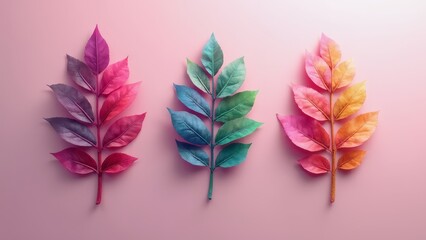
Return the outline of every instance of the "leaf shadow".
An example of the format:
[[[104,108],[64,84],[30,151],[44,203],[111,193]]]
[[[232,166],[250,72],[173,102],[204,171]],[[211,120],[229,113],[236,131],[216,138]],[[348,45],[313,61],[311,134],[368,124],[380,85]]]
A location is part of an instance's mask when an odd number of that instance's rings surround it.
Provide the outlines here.
[[[174,154],[174,158],[172,158],[173,163],[173,167],[176,171],[176,176],[179,178],[189,178],[194,174],[200,174],[203,170],[207,171],[207,169],[203,169],[206,167],[196,166],[192,165],[184,161],[180,156],[177,149],[176,149]]]
[[[236,166],[228,168],[223,168],[219,167],[214,170],[215,177],[220,178],[226,179],[230,178],[233,174],[241,169],[241,164]],[[242,164],[244,164],[243,162]]]
[[[345,178],[355,174],[357,173],[352,173],[358,169],[353,169],[351,170],[339,170],[338,169],[337,174],[343,176]]]
[[[79,174],[72,173],[70,172],[61,165],[59,161],[52,158],[48,163],[56,169],[55,172],[57,172],[58,178],[59,181],[68,182],[75,181],[75,179],[82,179],[89,178],[92,174],[81,175]]]
[[[132,168],[138,167],[135,165],[138,165],[138,161],[135,161],[129,168],[121,172],[112,174],[104,173],[102,175],[103,180],[103,184],[110,184],[110,182],[115,183],[121,180],[127,171],[134,169]]]
[[[56,187],[51,189],[52,194],[56,195],[60,195],[64,194],[68,190],[67,186],[71,184],[77,188],[82,184],[82,180],[93,182],[93,190],[90,191],[90,196],[85,195],[81,198],[87,198],[87,203],[93,203],[93,205],[89,204],[89,210],[96,209],[95,201],[96,197],[97,179],[97,175],[93,173],[92,174],[82,175],[72,173],[67,170],[55,159],[48,160],[48,166],[53,168],[51,172],[55,175],[54,176],[52,181],[55,182],[55,185],[50,185]],[[83,200],[86,201],[86,199]]]

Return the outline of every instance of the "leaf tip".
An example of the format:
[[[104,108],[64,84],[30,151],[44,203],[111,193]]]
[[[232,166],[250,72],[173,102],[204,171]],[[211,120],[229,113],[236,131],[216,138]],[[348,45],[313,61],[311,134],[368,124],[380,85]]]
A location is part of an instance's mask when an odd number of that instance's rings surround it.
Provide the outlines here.
[[[324,42],[331,41],[329,42],[334,42],[331,38],[324,33],[322,33],[321,36],[321,40],[320,41]]]
[[[298,84],[294,83],[291,83],[290,87],[293,92],[297,91],[298,88],[299,90],[302,86]]]
[[[282,115],[278,113],[276,113],[277,120],[278,119],[280,119]]]
[[[139,118],[137,119],[141,122],[143,122],[145,119],[147,112],[144,112],[144,113],[136,115],[135,116]]]
[[[139,88],[142,82],[143,81],[136,81],[138,82],[128,84],[127,86],[130,86],[132,88]]]
[[[186,58],[187,67],[188,68],[188,65],[192,66],[197,65],[197,64],[192,61],[188,58]],[[187,72],[189,71],[189,68],[188,70],[187,68]]]
[[[277,113],[276,115],[278,120],[280,121],[284,121],[286,117],[287,116],[285,116],[282,114]]]
[[[379,111],[375,111],[368,113],[371,114],[373,117],[377,118],[379,113]]]
[[[213,41],[217,42],[216,39],[214,32],[212,32],[210,36],[210,40]]]
[[[313,61],[313,55],[307,50],[305,50],[305,62],[307,63],[309,61]]]
[[[374,111],[375,112],[372,112],[373,116],[377,122],[378,120],[379,111]]]
[[[180,87],[181,85],[174,83],[173,84],[174,88],[176,89]]]

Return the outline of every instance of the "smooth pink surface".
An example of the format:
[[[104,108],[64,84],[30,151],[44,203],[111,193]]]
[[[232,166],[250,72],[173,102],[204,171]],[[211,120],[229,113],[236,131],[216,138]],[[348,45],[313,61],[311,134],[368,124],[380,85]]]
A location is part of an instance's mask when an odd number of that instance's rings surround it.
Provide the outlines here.
[[[0,12],[1,39],[0,43],[1,109],[0,225],[1,239],[218,239],[325,239],[329,240],[390,239],[426,239],[426,170],[425,148],[426,88],[425,74],[426,36],[426,5],[421,1],[282,1],[219,0],[215,1],[188,0],[184,1],[16,1],[3,2]],[[124,152],[140,158],[127,172],[113,176],[105,176],[102,205],[95,206],[97,176],[78,177],[69,173],[48,153],[60,151],[67,146],[42,118],[66,114],[46,84],[71,82],[66,78],[66,53],[82,59],[85,44],[97,23],[111,50],[111,64],[129,55],[130,82],[142,81],[138,97],[124,115],[148,112],[141,134]],[[312,177],[297,165],[297,160],[307,155],[296,147],[284,135],[276,116],[277,112],[288,115],[298,113],[290,87],[291,83],[307,85],[308,80],[304,72],[304,50],[316,51],[322,31],[342,45],[343,59],[353,58],[357,71],[355,82],[367,80],[367,100],[360,112],[380,110],[379,124],[376,132],[363,148],[368,151],[363,164],[352,172],[337,175],[336,203],[329,205],[329,176]],[[253,142],[246,162],[237,168],[216,171],[213,201],[207,202],[208,170],[190,166],[179,158],[174,139],[175,135],[166,108],[183,109],[174,92],[173,83],[189,84],[185,69],[186,57],[199,61],[203,44],[208,40],[211,32],[215,34],[225,53],[225,65],[244,54],[248,75],[243,89],[260,89],[251,117],[266,124],[244,142]]]

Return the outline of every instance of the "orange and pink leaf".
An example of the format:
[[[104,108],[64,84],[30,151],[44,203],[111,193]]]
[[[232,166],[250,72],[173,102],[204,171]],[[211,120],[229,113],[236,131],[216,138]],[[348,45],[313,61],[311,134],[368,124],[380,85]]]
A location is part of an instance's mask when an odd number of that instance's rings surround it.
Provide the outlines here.
[[[339,62],[341,58],[341,53],[339,45],[333,40],[325,35],[326,34],[322,34],[320,42],[320,55],[323,60],[327,63],[330,68],[334,68]]]
[[[351,148],[359,146],[369,139],[374,132],[376,128],[378,120],[378,112],[369,112],[371,113],[366,113],[358,116],[342,125],[338,131],[335,137],[335,143],[337,149],[342,148]]]
[[[313,55],[312,55],[308,52],[306,52],[305,65],[305,69],[307,74],[314,84],[323,89],[329,91],[331,91],[331,70],[330,68],[324,60],[320,57]]]
[[[328,134],[318,121],[304,116],[284,116],[277,113],[277,117],[287,135],[294,144],[299,147],[308,151],[315,152],[323,150],[329,149],[330,145],[330,138]]]
[[[298,85],[292,86],[292,89],[294,94],[294,98],[296,103],[303,113],[319,121],[324,121],[329,120],[330,116],[330,105],[328,100],[326,97],[315,90],[314,89]]]
[[[299,160],[299,164],[300,164],[302,168],[311,173],[316,174],[322,174],[326,173],[330,171],[330,164],[328,160],[324,157],[321,155],[317,154],[313,154],[313,155],[307,157]]]
[[[353,150],[346,152],[342,155],[338,161],[337,165],[339,169],[346,170],[351,170],[358,167],[362,162],[365,156],[366,152],[367,151],[359,150]]]

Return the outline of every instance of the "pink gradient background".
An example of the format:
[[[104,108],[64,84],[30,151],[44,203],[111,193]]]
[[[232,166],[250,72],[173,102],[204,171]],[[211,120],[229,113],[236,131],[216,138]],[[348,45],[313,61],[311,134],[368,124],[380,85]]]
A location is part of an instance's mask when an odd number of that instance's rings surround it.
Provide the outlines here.
[[[425,57],[426,53],[426,5],[421,1],[282,1],[217,0],[157,1],[17,1],[2,1],[0,13],[1,38],[0,51],[1,88],[0,101],[1,116],[0,219],[0,239],[216,239],[325,239],[329,240],[388,239],[426,239],[426,161],[425,157],[426,105]],[[105,179],[102,205],[95,207],[96,179],[95,175],[81,178],[66,172],[50,154],[67,146],[42,118],[66,114],[45,84],[67,83],[65,53],[82,58],[84,46],[96,23],[110,45],[112,63],[129,55],[131,82],[142,81],[140,96],[124,114],[148,112],[141,135],[124,152],[140,157],[139,161],[125,173]],[[357,68],[356,82],[367,80],[367,100],[361,112],[380,110],[379,126],[375,134],[364,147],[369,152],[363,165],[351,173],[337,175],[337,202],[332,206],[328,205],[330,176],[312,177],[300,169],[296,160],[306,154],[284,138],[275,113],[292,114],[297,113],[289,87],[292,82],[306,84],[302,58],[305,50],[316,50],[322,31],[334,39],[342,46],[344,59],[353,58]],[[237,168],[217,171],[212,202],[206,201],[209,170],[193,167],[179,159],[174,140],[175,135],[166,108],[183,109],[177,100],[171,83],[188,84],[185,65],[186,56],[199,62],[201,50],[211,33],[215,33],[225,53],[225,64],[240,56],[245,56],[248,74],[243,89],[259,89],[260,93],[250,117],[265,123],[255,134],[244,141],[253,143],[247,161]]]

